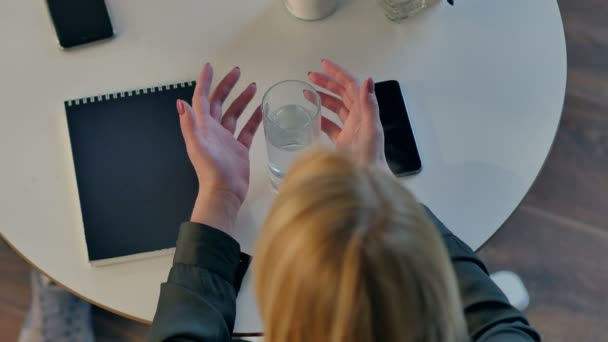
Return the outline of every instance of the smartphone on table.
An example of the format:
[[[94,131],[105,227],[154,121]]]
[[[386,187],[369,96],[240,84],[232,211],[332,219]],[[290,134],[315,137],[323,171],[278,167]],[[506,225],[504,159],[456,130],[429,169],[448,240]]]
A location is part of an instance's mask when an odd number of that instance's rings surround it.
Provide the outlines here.
[[[383,127],[385,139],[385,153],[389,167],[394,174],[398,176],[412,175],[420,172],[422,168],[422,164],[402,92],[399,83],[394,80],[375,83],[375,91],[379,105],[380,115],[380,119]]]
[[[61,47],[68,48],[104,39],[110,38],[114,36],[114,31],[106,4],[104,0],[46,0],[49,12]]]

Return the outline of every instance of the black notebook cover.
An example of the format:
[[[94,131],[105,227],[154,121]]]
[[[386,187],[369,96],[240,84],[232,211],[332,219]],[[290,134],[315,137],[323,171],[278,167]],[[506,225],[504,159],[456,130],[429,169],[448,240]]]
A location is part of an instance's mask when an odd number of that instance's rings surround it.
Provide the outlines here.
[[[197,191],[196,175],[187,155],[180,128],[176,104],[177,99],[190,99],[195,85],[191,82],[67,101],[65,105],[89,259],[94,264],[108,263],[106,259],[118,258],[175,247],[179,224],[189,219]]]

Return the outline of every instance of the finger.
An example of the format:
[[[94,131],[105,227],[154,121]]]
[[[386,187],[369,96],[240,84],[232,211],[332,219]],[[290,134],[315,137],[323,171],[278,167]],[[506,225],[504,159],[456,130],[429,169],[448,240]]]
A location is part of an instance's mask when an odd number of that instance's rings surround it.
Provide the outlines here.
[[[320,97],[317,97],[314,92],[306,89],[304,91],[303,89],[303,94],[306,100],[316,106],[319,101],[320,101]],[[321,92],[316,92],[319,93]]]
[[[242,144],[248,149],[250,148],[254,136],[262,120],[262,113],[261,106],[258,106],[248,121],[243,128],[241,132],[238,137],[238,141]]]
[[[220,120],[222,112],[221,108],[226,99],[238,81],[240,77],[240,67],[235,67],[221,80],[213,92],[209,100],[211,107],[211,116],[215,118],[216,120]]]
[[[349,94],[349,96],[356,97],[359,87],[359,81],[352,74],[342,67],[335,63],[326,59],[323,59],[321,65],[323,69],[326,73],[337,81]]]
[[[181,100],[177,100],[176,104],[177,110],[179,114],[179,118],[181,130],[186,146],[190,146],[195,140],[195,131],[196,127],[195,122],[195,116],[194,112],[190,106],[186,102]]]
[[[343,103],[346,108],[350,110],[353,104],[353,99],[344,88],[337,82],[332,78],[324,74],[316,72],[309,72],[309,80],[314,84],[337,95],[341,98]]]
[[[349,94],[346,93],[346,89],[344,87],[331,77],[325,74],[317,72],[309,72],[308,77],[311,82],[316,85],[335,94],[340,97],[344,98],[345,96],[349,98]]]
[[[330,139],[335,143],[336,140],[341,132],[341,128],[336,124],[327,118],[323,116],[321,118],[321,128],[324,133],[327,134]]]
[[[319,91],[318,93],[321,101],[322,106],[337,114],[343,124],[349,116],[349,111],[341,100],[333,96]],[[317,100],[313,92],[308,90],[304,90],[304,95],[307,100],[315,105]]]
[[[209,95],[212,81],[213,77],[213,70],[212,66],[208,63],[206,63],[200,73],[193,93],[192,101],[192,105],[198,117],[205,113],[209,113]]]
[[[322,106],[337,114],[343,124],[346,121],[349,115],[349,111],[341,100],[331,95],[322,92],[318,92],[320,97]]]
[[[379,120],[379,108],[376,95],[375,94],[375,85],[373,80],[371,77],[365,80],[360,90],[360,101],[362,108],[363,119],[372,120]]]
[[[222,118],[221,123],[227,130],[234,134],[236,127],[237,121],[245,109],[251,101],[255,94],[257,89],[256,83],[254,82],[249,85],[232,103]]]

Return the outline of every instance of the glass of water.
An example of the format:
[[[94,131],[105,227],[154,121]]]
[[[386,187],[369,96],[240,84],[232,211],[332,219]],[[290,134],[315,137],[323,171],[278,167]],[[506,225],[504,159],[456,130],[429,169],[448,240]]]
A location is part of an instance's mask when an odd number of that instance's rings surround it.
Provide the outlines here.
[[[293,161],[303,150],[317,142],[321,131],[321,118],[320,113],[321,103],[319,95],[312,86],[305,82],[294,80],[286,80],[273,85],[265,94],[262,101],[263,122],[268,154],[268,166],[270,179],[273,189],[277,190],[282,178]]]
[[[386,15],[390,20],[395,21],[401,21],[410,17],[422,10],[433,5],[437,4],[440,0],[378,0],[384,9]]]

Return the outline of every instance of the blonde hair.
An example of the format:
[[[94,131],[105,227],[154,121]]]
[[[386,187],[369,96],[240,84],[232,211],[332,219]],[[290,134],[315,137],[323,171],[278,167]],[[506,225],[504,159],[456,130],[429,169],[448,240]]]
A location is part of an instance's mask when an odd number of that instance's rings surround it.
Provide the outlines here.
[[[328,151],[320,150],[304,156],[297,161],[284,179],[277,197],[263,226],[255,249],[254,266],[254,281],[267,342],[328,341],[332,342],[383,341],[468,341],[462,307],[453,270],[439,235],[415,198],[391,176],[378,169],[357,167],[349,158]]]

